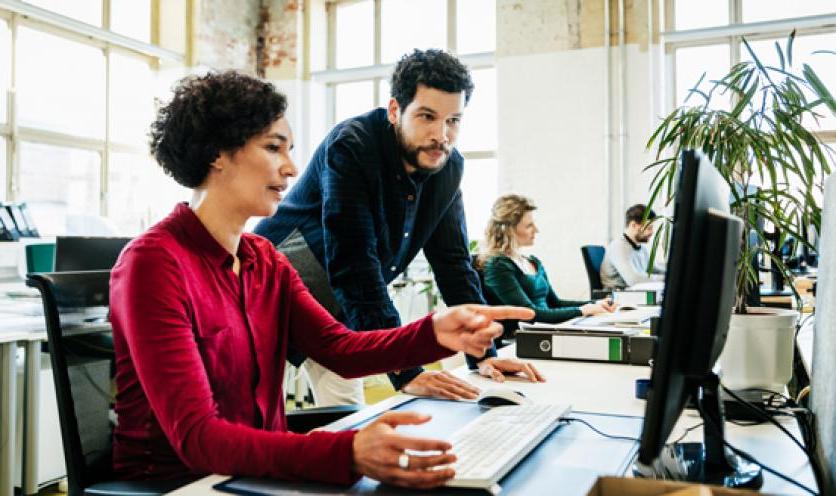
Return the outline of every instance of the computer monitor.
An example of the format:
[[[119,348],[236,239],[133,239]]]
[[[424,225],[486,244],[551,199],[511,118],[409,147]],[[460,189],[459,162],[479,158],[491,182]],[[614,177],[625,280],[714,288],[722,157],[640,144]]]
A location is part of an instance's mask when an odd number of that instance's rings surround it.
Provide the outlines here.
[[[684,151],[681,158],[682,164],[676,195],[671,249],[665,283],[666,292],[663,304],[638,458],[633,472],[638,476],[695,481],[738,487],[759,487],[762,482],[760,468],[741,459],[726,449],[723,442],[724,419],[719,394],[719,380],[712,369],[724,346],[734,302],[736,264],[743,239],[743,222],[729,214],[729,187],[709,160],[694,151]],[[665,445],[689,397],[695,399],[704,422],[704,443],[681,443]]]
[[[22,202],[17,205],[24,221],[27,225],[29,229],[31,236],[36,237],[41,237],[36,227],[26,202]]]
[[[36,236],[30,228],[20,208],[20,204],[14,203],[6,203],[5,207],[13,219],[18,231],[22,237],[31,237]]]
[[[822,468],[822,481],[821,494],[836,494],[836,362],[833,358],[836,353],[836,175],[830,175],[825,184],[825,194],[818,251],[820,255],[817,280],[814,340],[812,348],[811,385],[810,405],[815,417],[815,445],[819,464]]]
[[[74,271],[103,270],[110,270],[115,264],[123,248],[132,238],[126,237],[93,237],[71,236],[60,236],[56,238],[55,257],[55,272]]]

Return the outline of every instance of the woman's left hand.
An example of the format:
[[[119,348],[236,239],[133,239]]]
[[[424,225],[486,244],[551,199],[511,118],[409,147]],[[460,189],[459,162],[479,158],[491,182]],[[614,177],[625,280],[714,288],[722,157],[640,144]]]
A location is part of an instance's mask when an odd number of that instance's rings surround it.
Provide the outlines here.
[[[473,356],[483,356],[493,343],[493,339],[502,334],[502,326],[494,320],[510,319],[521,320],[530,320],[534,318],[534,311],[528,308],[506,306],[460,305],[435,313],[432,318],[436,338],[439,344],[453,351],[462,351]]]

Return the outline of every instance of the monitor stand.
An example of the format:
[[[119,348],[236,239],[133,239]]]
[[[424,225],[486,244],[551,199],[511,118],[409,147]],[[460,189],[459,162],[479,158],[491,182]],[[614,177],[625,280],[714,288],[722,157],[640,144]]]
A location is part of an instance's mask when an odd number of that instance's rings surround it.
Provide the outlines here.
[[[763,481],[760,467],[736,455],[724,445],[724,415],[719,393],[719,378],[711,372],[701,383],[692,388],[693,397],[698,398],[700,413],[703,419],[703,443],[678,443],[666,445],[662,450],[660,455],[652,465],[645,465],[639,462],[634,465],[634,475],[638,477],[707,483],[729,487],[759,488]]]

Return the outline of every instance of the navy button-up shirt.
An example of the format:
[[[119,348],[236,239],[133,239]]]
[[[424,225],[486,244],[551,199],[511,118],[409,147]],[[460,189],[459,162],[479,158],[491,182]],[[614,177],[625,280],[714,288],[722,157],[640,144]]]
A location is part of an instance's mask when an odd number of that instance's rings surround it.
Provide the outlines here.
[[[275,215],[260,222],[254,231],[278,245],[297,228],[328,275],[330,285],[343,312],[344,323],[353,330],[379,329],[400,326],[400,318],[387,292],[387,284],[401,274],[422,248],[432,269],[443,299],[449,305],[484,302],[478,276],[471,264],[460,184],[463,173],[464,158],[454,148],[444,168],[435,174],[406,174],[393,126],[388,122],[386,109],[380,108],[338,124],[321,143],[298,182],[281,203]],[[414,369],[391,377],[396,389],[413,378],[422,370]],[[495,356],[495,350],[489,350],[489,356]],[[471,367],[476,362],[468,356]]]

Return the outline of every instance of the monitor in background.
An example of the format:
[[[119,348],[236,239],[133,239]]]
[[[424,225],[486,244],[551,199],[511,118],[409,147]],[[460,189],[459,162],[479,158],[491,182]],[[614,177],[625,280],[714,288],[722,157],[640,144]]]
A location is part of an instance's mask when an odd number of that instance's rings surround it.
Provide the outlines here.
[[[11,216],[18,231],[22,237],[33,237],[32,231],[26,221],[20,208],[20,204],[12,203],[7,203],[5,206]]]
[[[743,221],[729,214],[729,188],[712,164],[704,157],[692,151],[682,153],[682,166],[676,196],[672,243],[665,286],[666,290],[659,327],[659,340],[654,361],[643,426],[638,460],[633,472],[639,476],[704,482],[735,487],[760,487],[762,480],[760,468],[739,458],[724,446],[724,418],[719,396],[719,380],[712,369],[724,346],[734,301],[736,263],[739,256],[743,229]],[[703,421],[704,443],[680,443],[665,445],[689,397],[695,398]]]
[[[836,362],[833,358],[836,354],[836,176],[830,176],[825,185],[825,196],[818,253],[820,253],[817,277],[815,324],[811,381],[811,408],[815,416],[816,426],[815,430],[817,453],[822,469],[823,481],[822,494],[836,494]]]
[[[71,236],[60,236],[56,238],[55,255],[55,272],[74,271],[103,270],[110,270],[115,264],[123,248],[132,238],[126,237],[93,237]]]
[[[36,227],[26,202],[22,202],[17,205],[21,216],[23,220],[29,228],[30,235],[33,237],[41,237]]]
[[[20,234],[16,227],[9,211],[2,205],[0,205],[0,240],[5,241],[15,241],[20,238]]]

